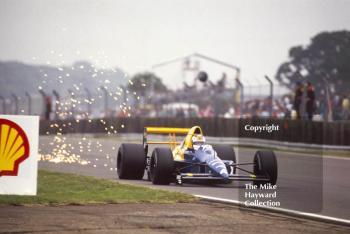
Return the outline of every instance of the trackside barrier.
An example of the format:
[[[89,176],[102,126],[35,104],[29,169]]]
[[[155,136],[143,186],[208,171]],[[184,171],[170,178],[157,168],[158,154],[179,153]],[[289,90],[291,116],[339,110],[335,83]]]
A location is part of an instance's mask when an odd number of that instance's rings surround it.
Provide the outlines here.
[[[317,122],[302,120],[284,120],[262,119],[236,119],[214,118],[108,118],[110,119],[79,120],[81,121],[72,120],[40,121],[40,135],[55,134],[60,131],[62,134],[73,133],[106,133],[110,130],[111,134],[116,129],[118,133],[143,133],[144,126],[155,127],[182,127],[189,128],[195,125],[201,126],[205,135],[216,137],[224,137],[253,138],[286,142],[313,144],[322,145],[329,145],[350,146],[350,122],[333,122],[329,123],[323,122]],[[255,126],[264,126],[273,124],[279,126],[279,130],[270,132],[265,131],[257,132],[244,130],[246,125]],[[109,127],[113,125],[113,130]]]

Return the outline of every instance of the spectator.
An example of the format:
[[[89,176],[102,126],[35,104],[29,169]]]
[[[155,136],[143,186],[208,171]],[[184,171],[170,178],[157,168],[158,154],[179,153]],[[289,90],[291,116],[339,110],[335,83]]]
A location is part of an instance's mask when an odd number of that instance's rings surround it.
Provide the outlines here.
[[[185,117],[185,113],[183,109],[181,108],[180,108],[176,110],[176,117],[179,118],[184,118]]]
[[[350,95],[344,95],[344,97],[342,101],[342,114],[343,120],[348,120],[350,116],[350,101],[349,99]]]
[[[309,120],[312,120],[313,115],[315,108],[315,91],[313,85],[309,82],[307,82],[307,86],[306,101],[306,109],[307,115]]]
[[[297,82],[296,90],[295,91],[294,104],[294,108],[296,112],[296,116],[298,120],[299,119],[301,118],[300,110],[300,107],[302,102],[303,90],[303,86],[301,82]]]
[[[333,119],[336,120],[341,120],[342,118],[342,97],[341,99],[340,95],[335,95],[332,101],[332,105],[333,109],[332,107]]]
[[[226,88],[227,79],[227,77],[226,73],[222,73],[222,76],[220,80],[218,81],[216,86],[218,90],[216,91],[221,92]]]

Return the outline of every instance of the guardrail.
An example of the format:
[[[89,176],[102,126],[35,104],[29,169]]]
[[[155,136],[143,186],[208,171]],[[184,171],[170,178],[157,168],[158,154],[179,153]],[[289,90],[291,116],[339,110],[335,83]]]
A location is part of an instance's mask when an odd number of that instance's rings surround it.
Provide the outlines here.
[[[71,120],[45,121],[41,121],[40,128],[40,134],[55,134],[60,131],[62,134],[69,133],[107,133],[109,130],[112,134],[115,130],[119,133],[142,133],[145,126],[182,127],[191,127],[195,125],[200,125],[207,136],[222,137],[257,138],[259,139],[301,143],[324,145],[350,145],[350,122],[317,122],[302,120],[284,120],[262,119],[236,119],[214,118],[110,118],[108,119],[80,120],[81,121]],[[265,126],[266,124],[279,126],[279,130],[270,132],[265,131],[259,132],[247,131],[245,128],[246,125],[257,126]]]

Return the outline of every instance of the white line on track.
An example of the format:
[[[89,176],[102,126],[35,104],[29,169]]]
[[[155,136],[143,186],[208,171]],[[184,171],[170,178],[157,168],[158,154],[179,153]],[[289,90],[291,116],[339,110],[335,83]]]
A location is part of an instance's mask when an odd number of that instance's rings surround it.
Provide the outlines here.
[[[243,202],[236,200],[227,199],[201,195],[193,195],[195,196],[206,200],[219,202],[238,205],[249,208],[258,208],[264,210],[270,211],[287,214],[306,218],[316,219],[322,221],[326,221],[344,224],[346,225],[350,225],[350,220],[333,217],[329,216],[321,215],[293,210],[281,208],[271,207],[251,206],[245,206],[244,202]]]
[[[350,157],[346,156],[340,156],[324,155],[317,155],[314,153],[309,153],[295,152],[281,151],[277,149],[275,150],[274,150],[276,154],[279,153],[287,154],[292,155],[293,155],[297,154],[298,156],[307,157],[313,157],[331,159],[346,160],[350,160]],[[247,148],[241,148],[237,147],[238,150],[236,151],[250,151],[254,148],[249,149]],[[349,154],[350,156],[350,151]]]

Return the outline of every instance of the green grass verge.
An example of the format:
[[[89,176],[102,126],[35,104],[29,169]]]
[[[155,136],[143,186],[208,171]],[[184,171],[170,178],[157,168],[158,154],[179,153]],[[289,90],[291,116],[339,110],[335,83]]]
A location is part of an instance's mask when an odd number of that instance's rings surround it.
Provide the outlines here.
[[[164,203],[191,202],[197,199],[193,196],[177,192],[154,189],[138,186],[117,183],[112,181],[77,175],[39,170],[38,177],[38,192],[37,196],[0,195],[0,204],[10,204],[14,205],[33,204],[42,204],[47,205],[51,204],[55,205],[74,204],[94,204],[117,203]]]

